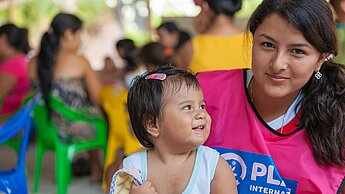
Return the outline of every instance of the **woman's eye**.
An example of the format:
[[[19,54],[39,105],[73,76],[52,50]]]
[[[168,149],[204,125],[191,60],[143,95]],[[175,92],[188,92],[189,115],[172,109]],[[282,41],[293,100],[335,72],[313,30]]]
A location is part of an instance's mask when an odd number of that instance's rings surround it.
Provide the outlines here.
[[[291,52],[294,54],[302,55],[305,54],[302,50],[298,49],[293,49]]]
[[[273,48],[274,46],[272,43],[268,42],[264,42],[261,44],[265,47],[269,48]]]
[[[187,105],[183,107],[183,110],[191,110],[192,108],[192,106],[191,105]]]

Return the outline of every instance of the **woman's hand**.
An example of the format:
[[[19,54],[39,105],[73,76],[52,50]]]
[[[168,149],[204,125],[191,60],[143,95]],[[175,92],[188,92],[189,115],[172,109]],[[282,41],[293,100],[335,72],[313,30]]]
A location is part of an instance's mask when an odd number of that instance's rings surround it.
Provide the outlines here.
[[[134,184],[131,185],[130,192],[128,193],[133,194],[158,194],[150,181],[147,181],[142,184],[143,185],[138,186]]]

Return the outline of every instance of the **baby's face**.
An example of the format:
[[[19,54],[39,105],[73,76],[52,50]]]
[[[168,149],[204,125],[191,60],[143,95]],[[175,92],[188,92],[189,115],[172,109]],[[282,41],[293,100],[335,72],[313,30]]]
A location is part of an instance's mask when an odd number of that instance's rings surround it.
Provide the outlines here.
[[[162,96],[163,100],[163,107],[161,116],[158,120],[158,125],[160,134],[159,138],[162,142],[175,149],[183,151],[183,150],[194,149],[205,142],[209,135],[210,131],[211,119],[206,110],[206,105],[202,91],[200,88],[191,87],[187,88],[184,84],[178,92],[168,92]]]

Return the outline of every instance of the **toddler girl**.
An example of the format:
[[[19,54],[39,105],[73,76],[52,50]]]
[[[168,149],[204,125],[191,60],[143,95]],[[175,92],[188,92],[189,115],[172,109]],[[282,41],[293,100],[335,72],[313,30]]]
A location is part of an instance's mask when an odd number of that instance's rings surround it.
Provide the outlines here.
[[[237,193],[237,190],[234,176],[227,162],[220,156],[218,152],[208,147],[202,145],[208,137],[210,131],[211,119],[209,115],[206,111],[206,103],[203,96],[203,93],[195,76],[187,71],[170,67],[163,67],[149,72],[135,78],[129,91],[128,98],[128,109],[133,129],[136,136],[140,142],[148,150],[133,154],[123,160],[123,168],[114,175],[111,189],[111,193],[117,193],[122,188],[118,186],[123,179],[119,172],[127,172],[135,179],[137,184],[131,184],[129,193],[141,193],[182,194],[189,193],[198,194],[213,193],[220,194],[224,193],[228,194]],[[135,177],[135,173],[131,173],[133,169],[141,175]]]

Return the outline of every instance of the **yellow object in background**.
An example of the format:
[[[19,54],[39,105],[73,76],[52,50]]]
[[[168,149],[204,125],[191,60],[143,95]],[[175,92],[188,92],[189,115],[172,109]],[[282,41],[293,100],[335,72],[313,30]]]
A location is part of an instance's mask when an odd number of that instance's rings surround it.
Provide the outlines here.
[[[135,136],[131,131],[129,117],[126,106],[127,100],[127,91],[125,88],[115,85],[109,85],[101,88],[101,100],[102,106],[107,115],[109,126],[108,140],[107,149],[107,153],[105,157],[104,168],[105,169],[115,162],[117,151],[123,147],[125,156],[127,156],[135,152],[143,150],[143,148]],[[102,185],[105,189],[105,183],[104,178]]]
[[[193,51],[194,52],[190,66],[190,70],[194,73],[202,72],[206,71],[225,70],[251,68],[251,42],[247,42],[244,33],[242,33],[237,35],[225,36],[206,34],[199,35],[194,37],[192,41]]]

